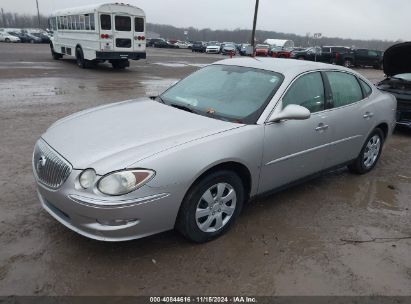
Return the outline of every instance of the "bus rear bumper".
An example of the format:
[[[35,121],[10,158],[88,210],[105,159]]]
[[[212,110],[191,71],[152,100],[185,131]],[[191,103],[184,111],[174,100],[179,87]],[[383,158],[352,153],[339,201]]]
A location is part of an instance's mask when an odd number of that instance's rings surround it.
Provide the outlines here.
[[[126,60],[128,59],[133,60],[146,59],[146,53],[144,52],[96,52],[96,59],[99,60]]]

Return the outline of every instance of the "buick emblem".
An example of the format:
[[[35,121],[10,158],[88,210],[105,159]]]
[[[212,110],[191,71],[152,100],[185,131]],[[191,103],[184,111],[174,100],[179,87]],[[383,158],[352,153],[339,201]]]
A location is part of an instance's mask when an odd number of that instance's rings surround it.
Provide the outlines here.
[[[37,171],[40,171],[46,164],[47,160],[45,156],[43,155],[38,159],[37,164]]]

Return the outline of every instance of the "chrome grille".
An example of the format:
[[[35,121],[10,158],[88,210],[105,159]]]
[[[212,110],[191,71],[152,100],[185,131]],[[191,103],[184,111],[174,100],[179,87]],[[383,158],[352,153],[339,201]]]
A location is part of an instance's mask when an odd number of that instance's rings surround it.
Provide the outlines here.
[[[55,190],[59,188],[66,180],[71,173],[72,167],[68,162],[50,147],[44,141],[40,139],[37,143],[33,155],[33,168],[36,177],[39,182],[48,187]]]

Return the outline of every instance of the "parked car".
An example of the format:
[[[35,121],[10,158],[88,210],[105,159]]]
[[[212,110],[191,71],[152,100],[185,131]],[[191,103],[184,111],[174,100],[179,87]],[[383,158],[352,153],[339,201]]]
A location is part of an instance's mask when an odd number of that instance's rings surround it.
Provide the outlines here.
[[[241,56],[243,56],[252,55],[252,50],[251,53],[249,53],[250,49],[249,49],[251,46],[251,44],[242,44],[240,48],[240,51],[239,52]]]
[[[171,46],[167,41],[163,40],[159,40],[153,43],[155,44],[153,46],[156,48],[171,48]]]
[[[214,43],[210,44],[206,47],[206,53],[209,54],[216,54],[220,53],[220,44]]]
[[[263,44],[257,44],[255,48],[255,56],[260,56],[267,57],[269,53],[270,47],[269,45]]]
[[[25,43],[30,42],[30,37],[25,34],[21,32],[20,32],[8,31],[10,32],[6,32],[11,35],[19,38],[20,40],[20,42]]]
[[[206,50],[206,43],[202,42],[194,42],[192,46],[192,52],[199,52],[204,53]]]
[[[269,56],[275,58],[290,58],[291,52],[291,50],[284,49],[281,47],[271,47],[269,50]]]
[[[177,48],[183,49],[187,49],[191,46],[190,45],[188,42],[178,41],[174,44],[178,47]]]
[[[386,78],[377,85],[379,89],[394,95],[397,99],[397,125],[411,128],[411,42],[404,42],[406,43],[397,44],[391,47],[384,53],[383,62],[383,67]]]
[[[50,43],[50,37],[44,34],[40,33],[31,33],[31,35],[36,37],[40,39],[40,43]]]
[[[344,66],[348,67],[355,66],[364,66],[362,67],[369,66],[373,67],[376,69],[381,69],[383,64],[382,52],[374,50],[364,49],[354,49],[350,52],[342,55],[342,59]]]
[[[22,42],[19,40],[21,39],[16,36],[10,34],[6,32],[0,32],[0,41],[3,42],[11,43],[12,42],[16,43],[17,42]]]
[[[293,50],[290,54],[290,58],[301,60],[306,60],[332,64],[336,64],[340,63],[341,57],[338,53],[330,51],[330,50],[326,48],[324,49],[320,47],[311,47],[306,49],[300,50]]]
[[[67,227],[87,237],[104,241],[122,241],[139,238],[175,228],[191,241],[204,242],[217,238],[230,229],[248,200],[336,166],[348,164],[350,170],[359,174],[367,173],[375,167],[381,154],[383,145],[391,134],[395,125],[395,96],[380,91],[361,75],[349,69],[312,62],[266,58],[243,58],[220,61],[203,68],[177,83],[155,99],[140,99],[106,105],[77,113],[56,122],[42,135],[35,145],[32,164],[41,204],[53,217]]]
[[[227,43],[225,43],[221,50],[221,54],[224,55],[236,55],[236,48],[235,44]]]
[[[165,40],[161,38],[150,38],[152,39],[147,39],[147,41],[146,46],[149,47],[154,47],[154,45],[156,42],[163,41],[165,42]]]

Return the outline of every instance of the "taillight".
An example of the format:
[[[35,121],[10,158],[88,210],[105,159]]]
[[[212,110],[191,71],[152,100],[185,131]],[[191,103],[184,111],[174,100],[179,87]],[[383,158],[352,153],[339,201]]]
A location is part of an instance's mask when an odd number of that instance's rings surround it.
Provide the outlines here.
[[[134,38],[137,40],[143,40],[144,41],[145,40],[145,36],[138,36]]]
[[[109,37],[109,35],[107,34],[102,34],[99,36],[103,39],[108,39]]]

